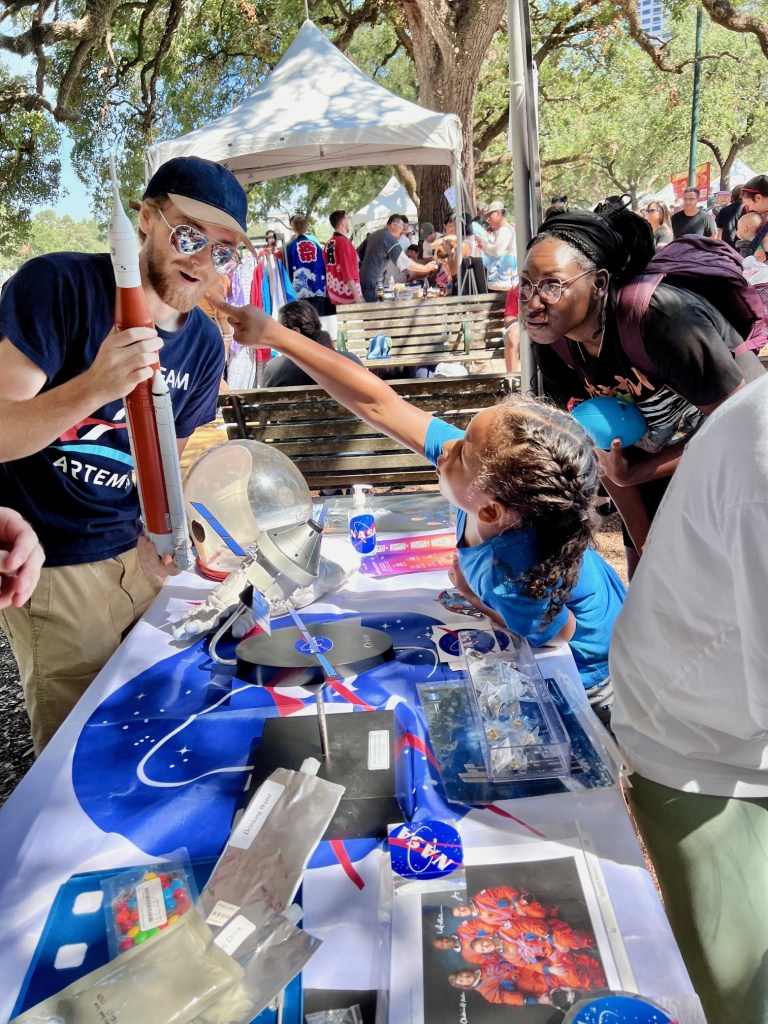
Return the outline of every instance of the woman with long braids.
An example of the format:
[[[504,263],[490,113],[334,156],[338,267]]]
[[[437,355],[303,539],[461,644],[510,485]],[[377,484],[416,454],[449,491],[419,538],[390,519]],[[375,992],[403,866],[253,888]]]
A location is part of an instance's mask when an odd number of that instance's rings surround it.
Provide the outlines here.
[[[220,310],[230,318],[238,344],[274,347],[293,360],[339,402],[369,424],[431,461],[436,467],[441,492],[457,507],[457,556],[452,573],[453,584],[493,620],[521,634],[535,646],[568,641],[592,705],[601,717],[609,714],[611,697],[607,663],[610,632],[624,600],[624,584],[593,548],[593,505],[598,483],[598,468],[590,439],[571,416],[555,408],[516,395],[475,415],[465,432],[402,399],[385,381],[321,345],[313,345],[253,307],[238,308],[219,303]]]
[[[744,340],[716,308],[697,293],[662,282],[655,290],[641,325],[643,345],[656,372],[646,374],[633,365],[622,344],[616,308],[619,288],[644,269],[655,250],[650,224],[624,207],[601,207],[598,213],[570,212],[548,220],[531,241],[520,279],[521,318],[529,334],[547,395],[567,409],[583,399],[610,394],[632,400],[646,418],[648,431],[636,445],[623,449],[616,442],[609,452],[599,452],[604,484],[624,518],[628,569],[631,577],[656,510],[686,442],[712,410],[745,384],[741,367],[731,354]]]

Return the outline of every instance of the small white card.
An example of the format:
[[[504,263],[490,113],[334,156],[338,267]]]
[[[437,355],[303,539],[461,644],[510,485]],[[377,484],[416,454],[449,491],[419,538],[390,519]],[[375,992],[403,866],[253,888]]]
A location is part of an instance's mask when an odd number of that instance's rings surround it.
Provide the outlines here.
[[[230,837],[229,845],[241,849],[249,849],[284,790],[285,786],[271,780],[266,780],[259,789],[250,802]]]
[[[374,730],[369,733],[368,740],[368,771],[383,770],[388,770],[390,766],[390,734],[388,730]]]
[[[206,919],[207,924],[220,927],[226,924],[232,917],[240,909],[238,905],[234,905],[226,901],[220,900],[215,905]]]
[[[163,896],[162,884],[159,876],[139,883],[136,887],[137,908],[139,915],[138,925],[141,931],[146,931],[166,924],[168,919]]]
[[[221,931],[214,940],[220,948],[230,955],[234,955],[236,951],[244,940],[256,930],[256,925],[241,915],[237,915]]]

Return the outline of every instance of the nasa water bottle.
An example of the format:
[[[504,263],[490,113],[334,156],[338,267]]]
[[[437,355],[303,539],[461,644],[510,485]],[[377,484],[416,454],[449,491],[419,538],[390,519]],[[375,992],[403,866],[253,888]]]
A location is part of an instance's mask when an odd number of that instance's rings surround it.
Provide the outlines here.
[[[351,543],[357,552],[362,555],[372,554],[376,547],[375,519],[372,508],[368,506],[365,492],[372,490],[371,485],[355,484],[352,488],[352,508],[349,514],[349,531]]]

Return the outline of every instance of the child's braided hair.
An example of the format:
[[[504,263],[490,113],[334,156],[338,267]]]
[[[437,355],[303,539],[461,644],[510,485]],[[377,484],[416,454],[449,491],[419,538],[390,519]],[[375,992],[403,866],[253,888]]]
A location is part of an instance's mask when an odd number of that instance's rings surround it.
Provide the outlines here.
[[[550,598],[543,624],[548,623],[558,614],[577,581],[583,554],[593,544],[596,521],[594,501],[599,482],[598,467],[591,440],[578,423],[567,413],[553,406],[518,395],[512,395],[499,404],[499,415],[491,428],[478,484],[486,491],[519,517],[519,527],[536,531],[540,561],[515,582],[525,583],[527,596],[539,600]]]

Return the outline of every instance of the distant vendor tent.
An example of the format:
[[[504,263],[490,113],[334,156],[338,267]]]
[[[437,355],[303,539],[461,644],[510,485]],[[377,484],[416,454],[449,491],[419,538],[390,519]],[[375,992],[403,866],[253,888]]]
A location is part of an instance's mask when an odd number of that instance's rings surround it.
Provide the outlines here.
[[[459,185],[462,137],[458,115],[431,111],[393,94],[372,80],[335,47],[312,22],[307,20],[276,67],[252,95],[218,119],[185,135],[147,148],[145,163],[147,179],[162,164],[173,157],[195,155],[225,164],[244,185],[289,175],[344,166],[412,164],[451,166],[453,185]]]
[[[384,226],[391,215],[398,213],[406,215],[410,221],[415,223],[417,216],[416,208],[404,185],[393,175],[379,193],[367,204],[350,216],[350,223],[355,234],[363,234],[362,229],[372,231]]]

